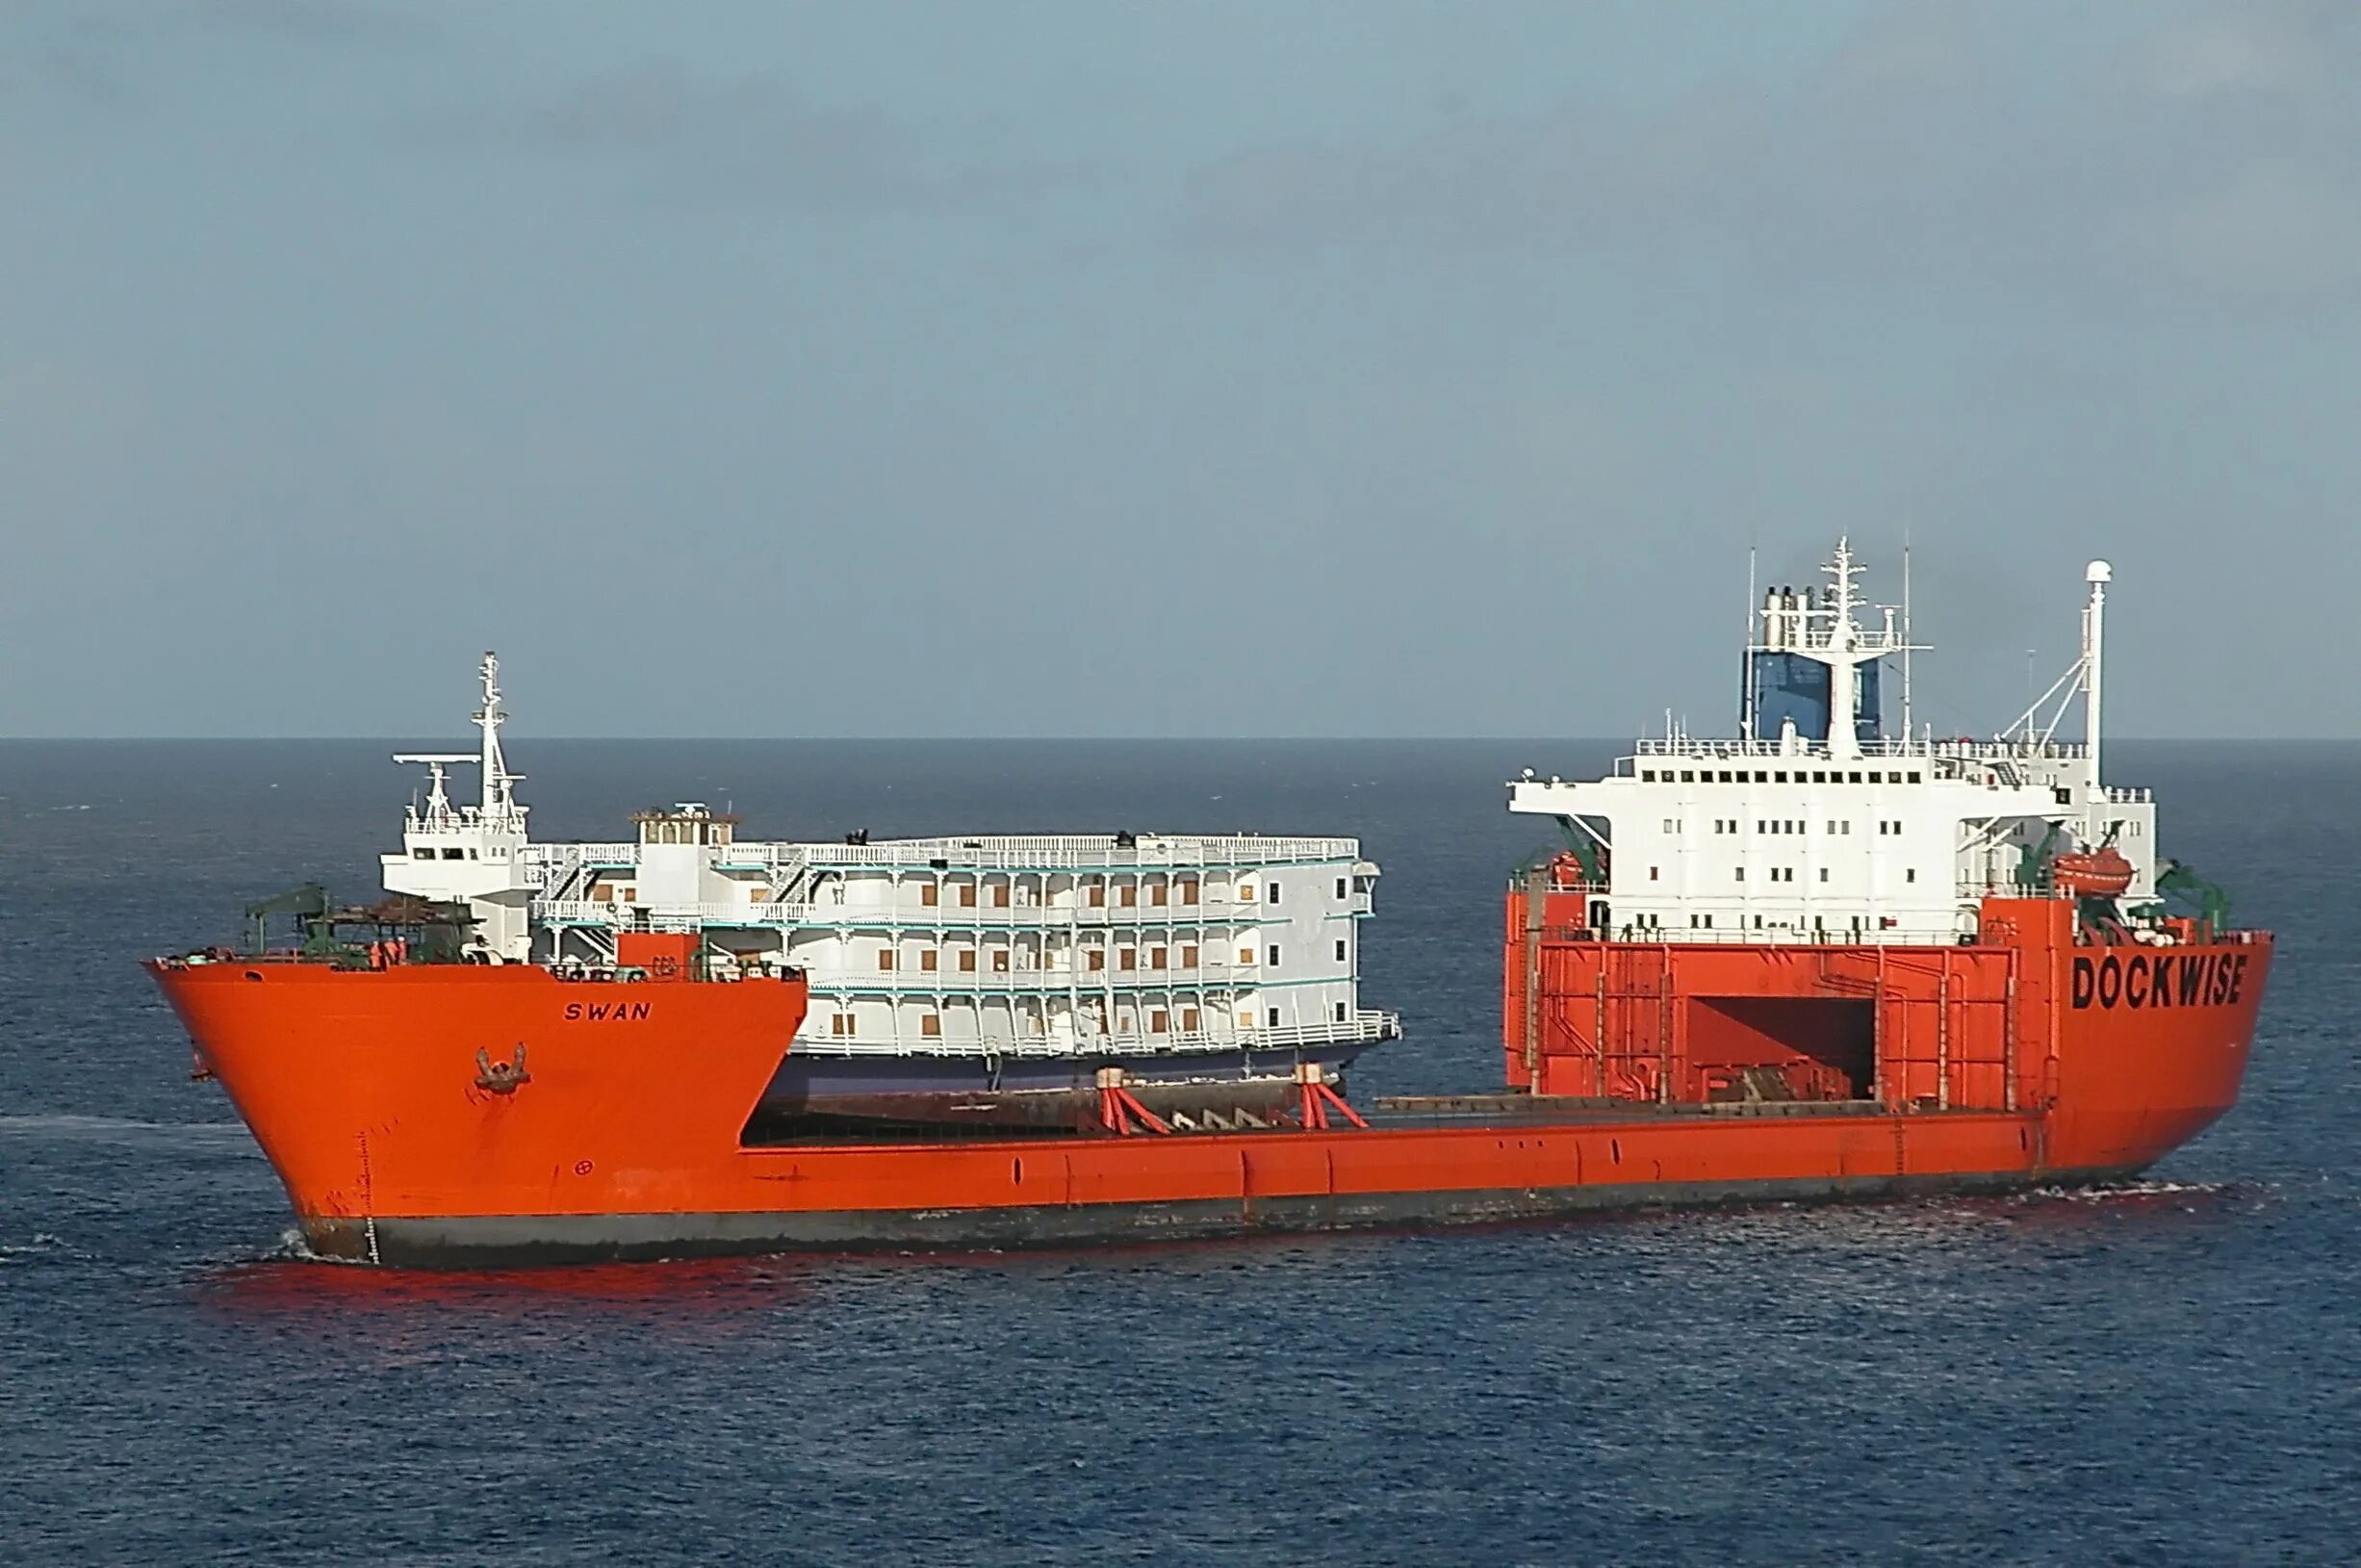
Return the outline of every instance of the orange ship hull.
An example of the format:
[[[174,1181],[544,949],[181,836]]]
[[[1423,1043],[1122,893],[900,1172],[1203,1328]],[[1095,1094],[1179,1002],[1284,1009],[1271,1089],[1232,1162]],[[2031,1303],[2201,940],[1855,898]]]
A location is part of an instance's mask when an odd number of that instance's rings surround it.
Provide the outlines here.
[[[584,985],[531,967],[401,966],[361,973],[294,963],[156,961],[151,970],[284,1182],[311,1247],[324,1255],[397,1264],[492,1264],[815,1247],[976,1247],[1519,1218],[1657,1204],[1785,1200],[2016,1188],[2133,1173],[2203,1128],[2235,1101],[2271,959],[2267,938],[2143,950],[2075,945],[2063,904],[1993,902],[1983,945],[1957,949],[1634,948],[1553,938],[1511,906],[1508,1045],[1514,1096],[1429,1104],[1369,1128],[748,1146],[744,1129],[804,1015],[801,980]],[[1845,1028],[1798,1052],[1769,1013],[1730,1001],[1864,1001],[1874,1045],[1865,1063],[1845,1061]],[[1732,1097],[1768,1072],[1827,1090],[1826,1100]]]

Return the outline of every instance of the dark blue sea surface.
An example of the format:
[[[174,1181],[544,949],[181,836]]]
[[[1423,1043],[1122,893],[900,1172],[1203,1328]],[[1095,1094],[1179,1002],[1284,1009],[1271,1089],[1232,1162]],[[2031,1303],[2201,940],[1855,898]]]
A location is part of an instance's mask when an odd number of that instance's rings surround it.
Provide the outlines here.
[[[241,903],[314,876],[365,895],[409,784],[377,742],[0,744],[0,1559],[10,1562],[836,1563],[2317,1564],[2352,1561],[2361,1536],[2361,1070],[2356,1067],[2361,747],[2119,745],[2112,775],[2160,788],[2166,848],[2232,886],[2241,916],[2282,934],[2251,1076],[2237,1111],[2128,1191],[1989,1200],[1631,1217],[1516,1228],[935,1259],[791,1258],[469,1276],[387,1274],[300,1259],[279,1187],[216,1088],[186,1081],[187,1045],[134,961],[233,936]],[[1524,763],[1573,774],[1607,749],[1562,743],[556,743],[515,740],[537,835],[616,837],[629,810],[688,798],[733,805],[758,835],[1139,829],[1356,833],[1386,870],[1365,943],[1365,997],[1401,1012],[1407,1038],[1369,1062],[1355,1094],[1496,1083],[1501,873],[1543,835],[1501,811],[1500,783]]]

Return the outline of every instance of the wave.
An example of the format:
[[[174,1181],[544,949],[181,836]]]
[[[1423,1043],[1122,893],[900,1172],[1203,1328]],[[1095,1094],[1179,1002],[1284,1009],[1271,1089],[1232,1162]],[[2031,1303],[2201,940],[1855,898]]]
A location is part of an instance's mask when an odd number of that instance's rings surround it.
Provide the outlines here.
[[[59,1254],[66,1250],[66,1245],[61,1237],[47,1232],[35,1232],[27,1242],[0,1242],[0,1266],[26,1258]]]
[[[55,1134],[103,1138],[139,1137],[149,1135],[173,1137],[224,1138],[244,1133],[243,1123],[231,1121],[172,1122],[64,1113],[31,1115],[0,1115],[0,1136]]]
[[[2259,1195],[2260,1183],[2235,1181],[2177,1181],[2167,1179],[2133,1179],[2094,1186],[2035,1188],[2019,1195],[2018,1202],[2058,1201],[2087,1203],[2138,1202],[2165,1198],[2191,1197],[2213,1199],[2233,1199]]]

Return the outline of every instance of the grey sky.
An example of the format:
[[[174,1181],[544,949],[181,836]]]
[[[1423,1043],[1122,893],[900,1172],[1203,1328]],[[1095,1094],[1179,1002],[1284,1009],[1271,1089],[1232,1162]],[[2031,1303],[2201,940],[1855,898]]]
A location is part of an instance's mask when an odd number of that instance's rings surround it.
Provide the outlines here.
[[[2361,9],[2343,4],[1535,3],[448,5],[21,3],[0,10],[0,734],[417,734],[457,730],[477,652],[500,648],[522,734],[1595,734],[1729,722],[1749,543],[1767,581],[1800,580],[1838,530],[1865,546],[1889,594],[1902,535],[1916,543],[1921,714],[1944,733],[1995,728],[2069,655],[2084,558],[2117,561],[2110,717],[2127,735],[2361,734],[2341,638],[2361,584],[2350,505],[2361,489]]]

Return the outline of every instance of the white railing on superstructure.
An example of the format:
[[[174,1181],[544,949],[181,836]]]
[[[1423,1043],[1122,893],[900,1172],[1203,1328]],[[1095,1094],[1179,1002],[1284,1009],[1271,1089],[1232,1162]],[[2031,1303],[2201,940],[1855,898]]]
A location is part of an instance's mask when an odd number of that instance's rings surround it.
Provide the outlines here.
[[[1358,841],[1343,837],[1193,836],[1143,835],[1136,844],[1118,844],[1109,835],[1042,835],[968,838],[900,839],[862,845],[824,844],[732,845],[739,851],[753,849],[817,867],[908,867],[917,869],[1020,871],[1118,868],[1253,867],[1287,861],[1322,861],[1358,859]]]
[[[861,845],[743,840],[716,850],[716,867],[779,871],[878,868],[937,871],[941,873],[1228,869],[1308,862],[1360,861],[1357,839],[1328,837],[1199,836],[1144,838],[1137,845],[1118,845],[1106,836],[1023,836],[1014,837],[907,839]],[[528,866],[555,869],[584,867],[629,869],[640,864],[639,844],[626,843],[538,843],[526,846],[522,855]]]
[[[1952,946],[1961,940],[1961,932],[1950,928],[1835,929],[1801,930],[1789,927],[1737,928],[1642,927],[1618,925],[1599,938],[1619,946],[1757,945],[1850,947],[1888,945],[1929,947]],[[1564,940],[1580,928],[1552,926],[1542,932],[1547,940]]]
[[[535,899],[531,905],[532,919],[546,924],[613,926],[633,930],[690,933],[703,927],[762,927],[896,928],[958,932],[966,930],[1234,928],[1286,923],[1284,914],[1261,914],[1261,904],[1216,901],[1193,905],[1131,906],[981,905],[892,906],[801,902],[706,902],[654,905],[577,899]],[[1370,913],[1370,894],[1352,896],[1350,913]]]
[[[916,1036],[897,1040],[797,1036],[796,1054],[886,1056],[927,1055],[1067,1058],[1095,1055],[1144,1056],[1204,1054],[1242,1047],[1259,1051],[1374,1042],[1395,1038],[1399,1033],[1397,1014],[1362,1011],[1348,1020],[1265,1026],[1203,1029],[1183,1033],[1132,1033],[1065,1038],[1031,1037],[980,1041]]]
[[[1954,758],[1968,760],[2071,760],[2088,756],[2088,747],[2078,742],[2028,743],[2000,741],[1938,740],[1932,741],[1892,738],[1861,741],[1859,758]],[[1804,759],[1828,762],[1832,752],[1823,740],[1780,741],[1680,736],[1638,739],[1633,756],[1641,758]],[[1855,759],[1850,757],[1843,759],[1849,766]]]

